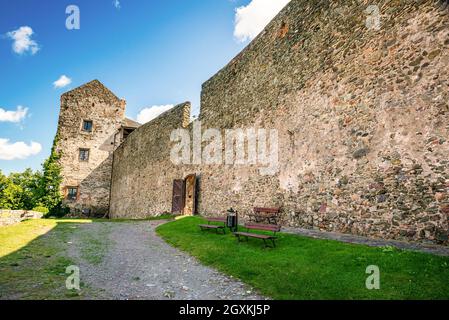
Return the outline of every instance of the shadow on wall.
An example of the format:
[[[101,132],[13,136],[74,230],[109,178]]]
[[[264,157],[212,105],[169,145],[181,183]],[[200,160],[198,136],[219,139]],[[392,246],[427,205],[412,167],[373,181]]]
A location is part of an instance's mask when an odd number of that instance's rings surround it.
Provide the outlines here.
[[[68,206],[73,214],[81,214],[88,217],[105,217],[109,212],[110,191],[113,159],[113,148],[121,143],[120,134],[115,133],[103,142],[98,149],[99,150],[104,152],[109,151],[109,156],[97,166],[93,169],[89,170],[89,174],[84,179],[78,183],[78,193],[75,200],[69,200],[67,197],[67,186],[64,192],[65,197],[64,204]],[[91,165],[88,161],[84,163],[78,158],[80,168],[86,167]],[[91,150],[91,154],[90,157],[94,157],[96,150]]]
[[[66,195],[64,202],[71,210],[71,213],[77,214],[81,214],[88,217],[102,217],[108,214],[109,202],[111,168],[112,164],[112,154],[109,157],[93,170],[89,174],[86,178],[81,181],[78,186],[78,194],[76,200],[69,200],[67,197],[67,191],[65,191]]]

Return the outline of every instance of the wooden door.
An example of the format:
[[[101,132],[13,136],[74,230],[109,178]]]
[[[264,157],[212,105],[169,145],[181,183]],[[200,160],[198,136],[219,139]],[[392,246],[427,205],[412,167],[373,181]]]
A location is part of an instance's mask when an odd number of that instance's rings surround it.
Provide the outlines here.
[[[174,180],[173,185],[172,206],[172,213],[175,214],[182,214],[184,209],[184,205],[185,199],[184,201],[185,187],[184,180]]]

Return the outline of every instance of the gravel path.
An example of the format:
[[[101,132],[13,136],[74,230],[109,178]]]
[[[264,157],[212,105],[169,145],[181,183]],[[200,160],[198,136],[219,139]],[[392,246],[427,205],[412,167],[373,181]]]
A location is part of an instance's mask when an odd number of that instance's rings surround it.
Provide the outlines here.
[[[165,300],[169,299],[184,300],[231,300],[256,300],[264,299],[243,283],[203,265],[188,255],[168,245],[156,235],[155,228],[163,222],[158,221],[128,223],[96,223],[80,225],[70,241],[69,256],[77,262],[80,269],[81,281],[88,285],[95,296],[84,297],[88,299],[151,300]],[[95,259],[89,258],[92,254],[96,255]],[[105,246],[103,237],[108,238]]]

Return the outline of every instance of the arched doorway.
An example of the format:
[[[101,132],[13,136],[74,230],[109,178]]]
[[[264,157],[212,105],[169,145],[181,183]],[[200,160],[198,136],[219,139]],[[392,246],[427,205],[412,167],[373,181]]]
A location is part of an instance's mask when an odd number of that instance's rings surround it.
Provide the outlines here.
[[[185,203],[183,213],[183,215],[193,216],[196,212],[196,176],[194,173],[193,175],[189,175],[185,180]]]
[[[180,214],[184,215],[191,216],[196,214],[197,179],[196,174],[188,175],[184,180],[174,180],[173,186],[172,209],[172,214]]]

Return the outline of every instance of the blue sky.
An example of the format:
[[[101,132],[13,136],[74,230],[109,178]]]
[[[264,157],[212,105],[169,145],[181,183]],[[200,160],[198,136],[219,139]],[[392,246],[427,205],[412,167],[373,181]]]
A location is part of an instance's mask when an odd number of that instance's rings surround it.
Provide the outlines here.
[[[39,169],[42,162],[48,156],[56,130],[60,95],[65,92],[94,79],[100,80],[119,97],[127,100],[127,115],[135,120],[142,109],[191,101],[195,112],[199,110],[201,84],[229,62],[257,33],[274,15],[267,3],[279,0],[119,0],[121,6],[116,6],[115,0],[13,0],[0,0],[0,169],[5,173],[23,170],[28,167]],[[80,10],[80,30],[70,30],[66,29],[66,9],[67,5],[77,5]],[[64,74],[73,82],[62,88],[55,88],[54,84]],[[29,28],[33,33],[20,42],[15,42],[13,31],[29,32]],[[15,117],[24,118],[19,121]]]

